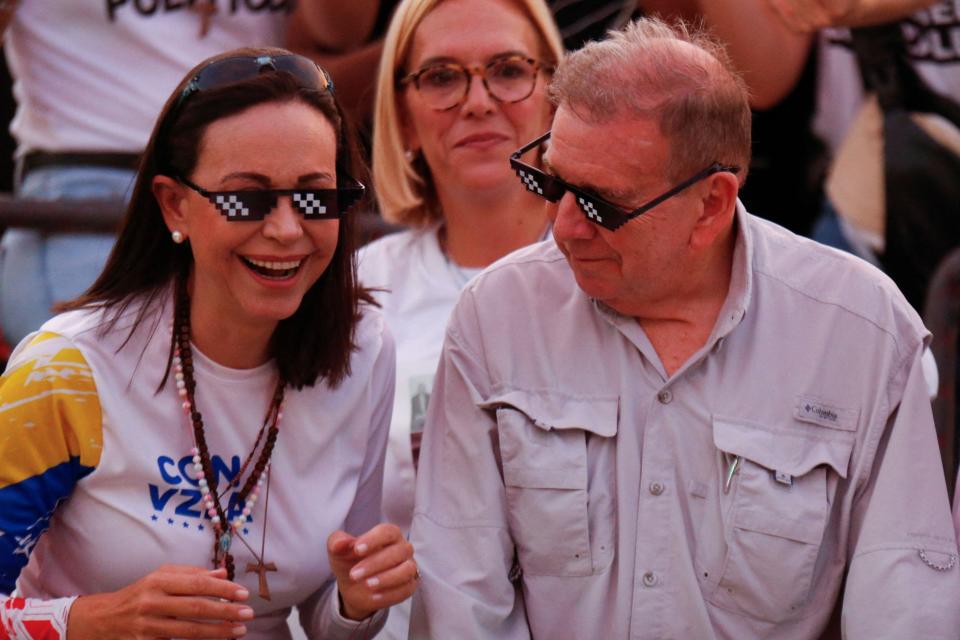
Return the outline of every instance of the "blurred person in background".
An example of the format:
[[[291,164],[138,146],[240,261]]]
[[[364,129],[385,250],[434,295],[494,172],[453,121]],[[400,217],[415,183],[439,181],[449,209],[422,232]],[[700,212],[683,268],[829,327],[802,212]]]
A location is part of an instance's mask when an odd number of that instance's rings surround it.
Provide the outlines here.
[[[811,127],[825,145],[832,164],[826,179],[823,210],[812,232],[814,239],[848,251],[877,264],[885,248],[883,121],[876,95],[867,93],[853,46],[850,29],[899,22],[906,42],[905,59],[932,89],[956,101],[960,100],[960,0],[734,0],[727,2],[699,0],[706,25],[728,45],[728,50],[750,87],[752,106],[763,108],[776,104],[798,83],[808,53],[814,49],[817,57],[815,113]],[[947,142],[960,151],[960,142],[955,135]],[[916,304],[917,295],[907,295]]]

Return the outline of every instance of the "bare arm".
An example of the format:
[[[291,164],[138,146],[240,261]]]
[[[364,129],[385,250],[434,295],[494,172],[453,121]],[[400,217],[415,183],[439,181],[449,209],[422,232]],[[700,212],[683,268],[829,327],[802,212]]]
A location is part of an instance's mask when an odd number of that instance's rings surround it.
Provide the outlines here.
[[[365,42],[373,29],[379,7],[379,0],[299,0],[291,22],[292,27],[304,30],[317,46],[330,51],[347,51]]]
[[[799,33],[788,28],[770,4],[776,0],[699,0],[699,9],[706,25],[726,46],[735,66],[740,70],[751,91],[751,105],[758,110],[774,106],[792,90],[803,70],[813,38],[809,33]]]
[[[774,106],[790,92],[801,74],[816,30],[830,26],[854,27],[874,25],[901,19],[921,9],[935,4],[937,0],[698,0],[701,12],[707,25],[727,46],[734,63],[743,74],[751,90],[751,103],[754,108],[763,109]]]
[[[332,52],[319,47],[309,34],[306,25],[294,21],[288,28],[286,46],[291,50],[311,58],[330,72],[334,80],[336,92],[341,103],[351,114],[356,124],[368,121],[372,113],[375,80],[382,47],[382,39],[365,43],[347,52]]]
[[[332,77],[340,103],[352,115],[355,123],[368,122],[373,111],[374,84],[377,78],[377,66],[380,61],[380,52],[383,47],[383,39],[375,40],[345,53],[333,52],[319,48],[306,31],[306,26],[293,23],[287,31],[287,48],[311,59],[328,71]]]
[[[771,6],[786,26],[797,32],[811,32],[827,26],[839,26],[854,27],[875,25],[902,19],[919,10],[935,4],[938,0],[768,0]]]

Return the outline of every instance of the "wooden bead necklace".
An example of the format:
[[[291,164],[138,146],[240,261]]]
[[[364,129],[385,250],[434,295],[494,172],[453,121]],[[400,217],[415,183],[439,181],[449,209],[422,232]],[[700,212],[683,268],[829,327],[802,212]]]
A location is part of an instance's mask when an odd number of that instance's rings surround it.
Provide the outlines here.
[[[179,281],[177,287],[176,306],[174,311],[173,362],[175,381],[185,415],[192,426],[195,444],[191,451],[193,466],[198,482],[204,508],[212,523],[215,533],[213,563],[215,567],[226,568],[228,581],[235,578],[234,560],[230,550],[234,538],[242,539],[238,533],[249,520],[262,488],[269,476],[270,460],[279,430],[279,424],[282,418],[285,382],[279,379],[270,404],[253,446],[240,469],[221,494],[217,494],[217,476],[213,470],[204,430],[203,418],[195,402],[196,382],[194,376],[190,338],[190,302],[185,281]],[[221,503],[221,499],[231,487],[237,486],[262,443],[258,458],[237,495],[237,504],[242,506],[239,514],[230,522]],[[260,595],[269,601],[270,596],[265,577],[266,571],[276,571],[274,563],[265,563],[263,559],[267,522],[265,509],[263,527],[264,544],[259,556],[247,545],[258,563],[247,567],[247,572],[258,572],[260,579]]]

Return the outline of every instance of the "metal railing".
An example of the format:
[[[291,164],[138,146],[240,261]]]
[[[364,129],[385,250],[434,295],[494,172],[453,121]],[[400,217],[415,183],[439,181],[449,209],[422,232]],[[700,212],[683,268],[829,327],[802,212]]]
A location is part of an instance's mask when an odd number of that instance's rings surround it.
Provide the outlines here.
[[[52,200],[48,201],[20,199],[8,193],[0,193],[0,227],[25,227],[48,231],[97,232],[101,233],[115,231],[124,212],[125,204],[119,200]]]

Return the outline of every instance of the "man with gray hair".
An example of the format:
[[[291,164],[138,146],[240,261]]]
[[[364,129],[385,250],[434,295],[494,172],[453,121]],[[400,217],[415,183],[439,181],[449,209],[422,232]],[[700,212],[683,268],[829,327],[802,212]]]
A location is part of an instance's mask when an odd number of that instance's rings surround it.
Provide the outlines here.
[[[842,596],[840,627],[848,638],[957,638],[960,633],[960,566],[920,357],[930,335],[892,283],[869,264],[796,236],[747,213],[736,198],[750,159],[750,117],[746,91],[721,48],[700,33],[645,19],[565,59],[551,84],[557,110],[552,131],[513,154],[511,161],[530,196],[546,198],[555,240],[515,252],[468,284],[451,318],[427,418],[412,535],[423,580],[414,605],[414,638],[819,638]]]

